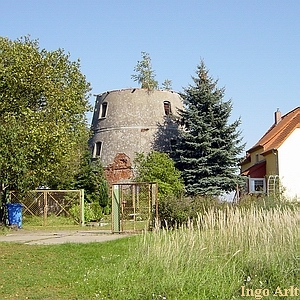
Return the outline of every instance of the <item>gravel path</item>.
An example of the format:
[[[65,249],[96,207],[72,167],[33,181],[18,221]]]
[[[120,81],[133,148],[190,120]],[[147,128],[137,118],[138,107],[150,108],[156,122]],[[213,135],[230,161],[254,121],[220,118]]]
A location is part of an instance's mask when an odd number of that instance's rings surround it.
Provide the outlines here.
[[[76,230],[42,231],[31,231],[19,229],[0,236],[0,242],[13,242],[22,243],[30,245],[38,245],[36,244],[46,245],[68,243],[80,243],[103,242],[113,240],[121,238],[128,236],[128,234],[122,233],[123,234],[116,233],[112,234],[111,231],[97,230],[93,230],[89,231],[85,230]]]

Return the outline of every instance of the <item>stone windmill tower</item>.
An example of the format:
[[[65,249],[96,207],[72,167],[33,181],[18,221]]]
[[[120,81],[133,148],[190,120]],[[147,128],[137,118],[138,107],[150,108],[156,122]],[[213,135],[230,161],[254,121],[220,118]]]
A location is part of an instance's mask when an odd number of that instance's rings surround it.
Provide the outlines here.
[[[132,88],[130,89],[116,90],[105,92],[96,96],[96,99],[91,128],[93,134],[90,143],[92,150],[93,158],[100,158],[105,169],[106,175],[109,182],[113,183],[130,180],[133,176],[133,163],[136,153],[144,152],[145,153],[155,150],[167,152],[171,150],[172,145],[176,138],[177,134],[177,126],[172,117],[177,115],[177,110],[183,108],[182,98],[177,93],[167,90],[151,90],[139,88]]]

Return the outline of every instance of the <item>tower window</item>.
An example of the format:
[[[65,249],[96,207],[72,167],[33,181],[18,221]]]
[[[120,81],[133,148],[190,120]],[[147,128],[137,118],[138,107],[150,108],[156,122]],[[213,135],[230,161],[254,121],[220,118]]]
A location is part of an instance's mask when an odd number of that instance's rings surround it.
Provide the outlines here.
[[[102,144],[102,142],[96,142],[94,148],[94,153],[93,157],[96,158],[101,156]]]
[[[107,112],[107,108],[108,104],[107,102],[103,102],[101,105],[99,116],[101,118],[106,118]]]
[[[170,115],[172,114],[171,107],[171,103],[168,101],[164,101],[164,109],[165,115]]]

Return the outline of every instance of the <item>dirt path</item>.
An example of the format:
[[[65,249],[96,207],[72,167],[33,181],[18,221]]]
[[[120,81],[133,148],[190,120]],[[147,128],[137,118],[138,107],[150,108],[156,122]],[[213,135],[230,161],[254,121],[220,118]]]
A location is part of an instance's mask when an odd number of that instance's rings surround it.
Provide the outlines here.
[[[68,243],[80,243],[103,242],[113,240],[121,238],[128,236],[128,234],[117,234],[119,233],[112,234],[111,231],[97,230],[87,231],[89,230],[70,230],[48,231],[32,231],[20,229],[21,230],[11,231],[8,234],[0,235],[0,242],[15,242],[22,243],[30,245],[38,245],[36,244],[46,245]]]

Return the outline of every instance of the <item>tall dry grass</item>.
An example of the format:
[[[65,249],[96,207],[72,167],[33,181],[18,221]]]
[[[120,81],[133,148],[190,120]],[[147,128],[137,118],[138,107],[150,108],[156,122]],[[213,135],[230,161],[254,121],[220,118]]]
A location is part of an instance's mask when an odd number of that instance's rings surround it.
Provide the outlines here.
[[[283,210],[281,209],[265,210],[261,208],[254,207],[248,208],[230,207],[224,210],[211,210],[200,216],[195,220],[182,227],[178,230],[157,230],[152,233],[144,232],[143,247],[147,249],[147,252],[158,257],[168,257],[175,256],[169,254],[182,254],[184,248],[188,253],[197,248],[197,250],[208,249],[221,249],[231,251],[234,249],[242,251],[250,251],[252,250],[268,253],[272,251],[275,244],[277,250],[288,251],[293,249],[298,239],[299,211],[287,208]]]
[[[211,209],[186,226],[176,230],[160,230],[150,233],[145,233],[141,242],[138,260],[158,275],[161,286],[168,287],[172,286],[177,292],[168,296],[172,299],[184,299],[174,295],[190,291],[195,299],[237,299],[240,294],[240,289],[242,285],[255,288],[266,288],[275,289],[279,285],[297,285],[297,269],[296,264],[299,239],[299,211],[295,209],[285,208],[266,210],[254,206],[249,208],[232,207],[222,210]],[[161,290],[157,292],[163,294]]]
[[[241,294],[241,286],[250,289],[270,289],[270,296],[278,286],[284,289],[292,286],[299,287],[299,238],[298,234],[299,212],[296,208],[279,207],[266,210],[254,206],[245,208],[238,206],[220,210],[215,208],[209,209],[186,227],[175,230],[159,230],[104,243],[51,245],[47,246],[15,244],[0,244],[1,281],[0,288],[1,299],[80,299],[155,300],[215,300],[244,299]]]

